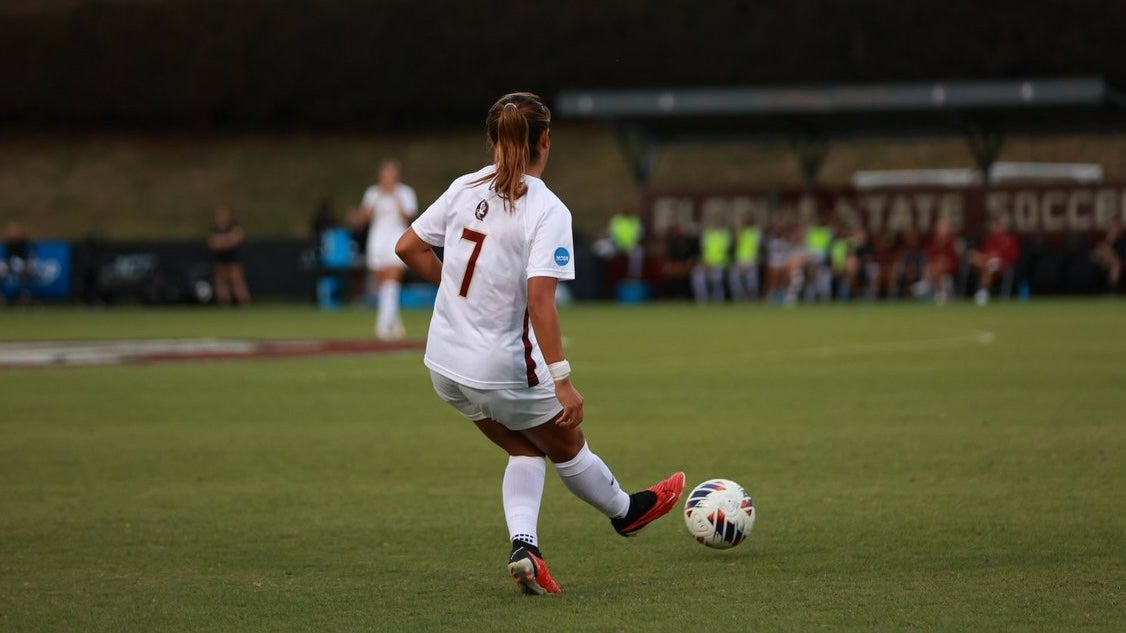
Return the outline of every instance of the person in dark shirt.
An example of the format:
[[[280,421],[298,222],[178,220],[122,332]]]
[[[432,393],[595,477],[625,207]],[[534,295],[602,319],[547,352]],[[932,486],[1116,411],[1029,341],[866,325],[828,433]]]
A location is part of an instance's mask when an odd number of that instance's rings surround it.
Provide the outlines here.
[[[221,305],[229,305],[233,297],[241,305],[249,304],[251,300],[239,251],[245,239],[245,232],[234,218],[230,208],[221,205],[215,212],[215,222],[207,239],[207,246],[212,253],[214,262],[213,266],[216,300]]]
[[[1105,235],[1095,245],[1092,251],[1092,255],[1099,266],[1107,273],[1107,288],[1110,293],[1118,292],[1122,276],[1123,263],[1126,258],[1126,235],[1120,221],[1115,221],[1108,227]]]
[[[927,263],[926,250],[920,231],[915,228],[908,228],[901,233],[897,242],[897,246],[891,279],[891,283],[888,288],[888,297],[898,297],[905,293],[921,287],[919,283],[923,281]]]
[[[689,235],[680,224],[674,224],[667,231],[663,246],[661,271],[662,277],[662,295],[666,297],[687,298],[692,296],[691,279],[692,273],[700,259],[700,245],[698,236]]]
[[[5,227],[3,234],[4,254],[3,259],[0,263],[0,304],[12,298],[21,305],[28,305],[31,300],[31,284],[34,261],[34,254],[31,242],[23,226],[16,222],[9,222]]]

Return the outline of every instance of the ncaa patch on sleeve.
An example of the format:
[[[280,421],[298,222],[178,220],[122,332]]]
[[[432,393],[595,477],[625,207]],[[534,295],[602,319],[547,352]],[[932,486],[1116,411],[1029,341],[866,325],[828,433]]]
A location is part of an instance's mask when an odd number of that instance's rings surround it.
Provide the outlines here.
[[[568,250],[563,247],[558,247],[554,253],[554,261],[559,266],[566,266],[570,261],[571,257]]]

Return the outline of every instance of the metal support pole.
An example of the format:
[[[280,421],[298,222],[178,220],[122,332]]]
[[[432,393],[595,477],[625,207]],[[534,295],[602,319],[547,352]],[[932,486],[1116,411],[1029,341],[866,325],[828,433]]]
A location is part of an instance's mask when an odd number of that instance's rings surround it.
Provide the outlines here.
[[[1005,140],[1004,132],[999,126],[983,125],[972,125],[967,130],[967,138],[969,146],[984,182],[988,183],[991,168],[999,156]]]
[[[649,183],[660,157],[661,146],[656,142],[638,126],[621,123],[614,124],[614,129],[620,145],[630,166],[633,177],[638,185],[643,186]]]
[[[816,187],[819,177],[820,170],[829,150],[828,141],[821,135],[810,133],[805,133],[792,140],[792,146],[798,157],[803,189],[811,190]]]

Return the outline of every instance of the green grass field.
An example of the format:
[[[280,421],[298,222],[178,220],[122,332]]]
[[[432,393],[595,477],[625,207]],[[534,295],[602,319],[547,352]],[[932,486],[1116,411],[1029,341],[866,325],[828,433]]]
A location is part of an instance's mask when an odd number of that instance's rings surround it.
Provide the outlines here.
[[[692,541],[677,514],[655,524],[638,539],[624,540],[550,474],[540,527],[544,550],[565,595],[520,598],[503,568],[508,549],[499,492],[505,457],[433,395],[419,354],[0,371],[0,631],[680,631],[722,627],[729,630],[1126,630],[1126,303],[1036,302],[987,307],[898,305],[797,308],[580,306],[563,312],[576,383],[587,398],[586,434],[626,487],[640,488],[681,468],[692,484],[716,476],[738,480],[754,495],[760,518],[750,540],[730,552],[709,551]],[[265,306],[242,311],[45,309],[0,311],[1,340],[173,337],[361,337],[370,333],[371,312]],[[421,336],[428,315],[412,312],[407,327]]]

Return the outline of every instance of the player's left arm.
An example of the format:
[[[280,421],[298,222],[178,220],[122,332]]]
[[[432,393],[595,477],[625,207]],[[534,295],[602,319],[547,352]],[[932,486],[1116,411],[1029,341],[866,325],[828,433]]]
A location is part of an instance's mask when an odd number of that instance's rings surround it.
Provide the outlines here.
[[[555,423],[565,428],[574,427],[582,422],[584,399],[571,382],[569,364],[565,361],[560,321],[555,299],[558,281],[574,279],[573,243],[570,211],[561,205],[547,210],[538,223],[531,238],[528,263],[526,267],[529,317],[542,353],[555,381],[556,396],[565,409]]]
[[[396,255],[422,278],[433,284],[439,284],[441,280],[442,268],[442,263],[435,253],[431,245],[420,238],[413,228],[408,228],[397,242],[395,249]]]
[[[560,321],[555,299],[555,294],[559,279],[554,277],[536,276],[528,279],[528,306],[529,318],[545,361],[550,365],[565,362]],[[563,411],[554,423],[568,429],[578,425],[584,420],[584,399],[572,383],[568,375],[555,379],[555,395],[563,407]]]

